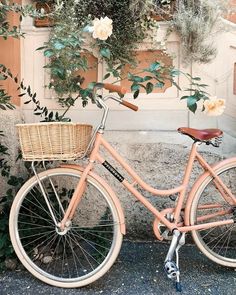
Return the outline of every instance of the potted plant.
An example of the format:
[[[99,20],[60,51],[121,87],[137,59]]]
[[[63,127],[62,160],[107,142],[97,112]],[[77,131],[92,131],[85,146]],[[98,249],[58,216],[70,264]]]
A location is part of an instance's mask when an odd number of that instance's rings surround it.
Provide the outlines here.
[[[217,49],[215,41],[216,39],[217,33],[225,31],[225,26],[222,20],[222,16],[228,14],[228,1],[217,0],[213,1],[209,0],[187,0],[183,1],[177,1],[176,9],[174,13],[173,18],[171,21],[170,32],[175,31],[179,36],[181,45],[183,60],[184,64],[199,63],[209,63],[216,57]]]
[[[33,0],[35,3],[35,9],[36,7],[37,11],[42,12],[42,11],[44,12],[46,16],[41,18],[38,18],[38,17],[34,19],[34,25],[37,27],[49,27],[53,25],[53,20],[49,15],[52,11],[53,10],[54,0]]]
[[[171,20],[173,16],[175,10],[176,4],[176,0],[155,0],[154,2],[155,6],[154,11],[152,14],[152,18],[156,20],[156,21]]]

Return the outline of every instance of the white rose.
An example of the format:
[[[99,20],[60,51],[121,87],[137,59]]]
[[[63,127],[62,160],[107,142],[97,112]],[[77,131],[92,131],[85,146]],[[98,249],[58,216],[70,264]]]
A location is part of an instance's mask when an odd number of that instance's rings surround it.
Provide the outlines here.
[[[225,100],[223,99],[217,99],[217,97],[210,97],[209,100],[205,100],[204,103],[205,113],[210,116],[217,116],[222,115],[225,109]]]
[[[107,17],[103,18],[102,16],[99,20],[97,17],[94,21],[93,19],[93,38],[97,38],[101,40],[107,40],[108,37],[111,36],[113,28],[112,22],[113,22],[112,20]]]

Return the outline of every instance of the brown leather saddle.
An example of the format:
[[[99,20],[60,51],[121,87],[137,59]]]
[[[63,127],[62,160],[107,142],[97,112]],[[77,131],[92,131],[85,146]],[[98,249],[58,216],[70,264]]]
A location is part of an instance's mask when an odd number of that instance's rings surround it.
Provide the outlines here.
[[[178,132],[188,136],[192,138],[194,141],[198,141],[207,142],[214,138],[222,137],[223,133],[220,129],[202,129],[202,130],[185,127],[180,127],[179,129],[178,127]]]

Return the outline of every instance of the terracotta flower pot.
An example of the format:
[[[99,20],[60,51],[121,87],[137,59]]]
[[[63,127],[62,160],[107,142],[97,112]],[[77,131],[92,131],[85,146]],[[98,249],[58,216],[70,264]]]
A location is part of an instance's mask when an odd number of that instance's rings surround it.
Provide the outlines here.
[[[163,11],[158,11],[158,7],[156,8],[156,12],[151,15],[152,18],[158,21],[160,21],[171,20],[173,16],[173,14],[175,10],[176,5],[176,1],[172,1],[170,5],[170,9],[167,11],[161,10]]]
[[[37,27],[49,27],[53,26],[53,19],[49,17],[46,16],[42,18],[35,18],[34,21],[34,26]],[[51,12],[52,10],[52,3],[47,3],[37,2],[36,5],[36,9],[39,11],[41,11],[43,8],[46,14],[47,14]]]

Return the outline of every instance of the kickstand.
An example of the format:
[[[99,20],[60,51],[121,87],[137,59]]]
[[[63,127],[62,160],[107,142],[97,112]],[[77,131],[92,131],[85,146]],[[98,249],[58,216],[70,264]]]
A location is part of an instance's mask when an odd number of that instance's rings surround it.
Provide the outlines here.
[[[178,271],[177,270],[176,281],[176,291],[178,292],[182,292],[182,286],[180,282],[180,276],[179,259],[179,250],[185,243],[185,233],[182,233],[178,242],[178,244],[175,250],[176,260],[176,264]]]
[[[179,250],[185,243],[185,233],[181,233],[177,230],[173,231],[173,236],[169,250],[166,257],[165,262],[164,268],[166,272],[169,279],[175,280],[176,285],[176,289],[177,293],[182,291],[182,287],[180,281],[179,259]],[[173,261],[174,254],[175,252],[176,262]]]

